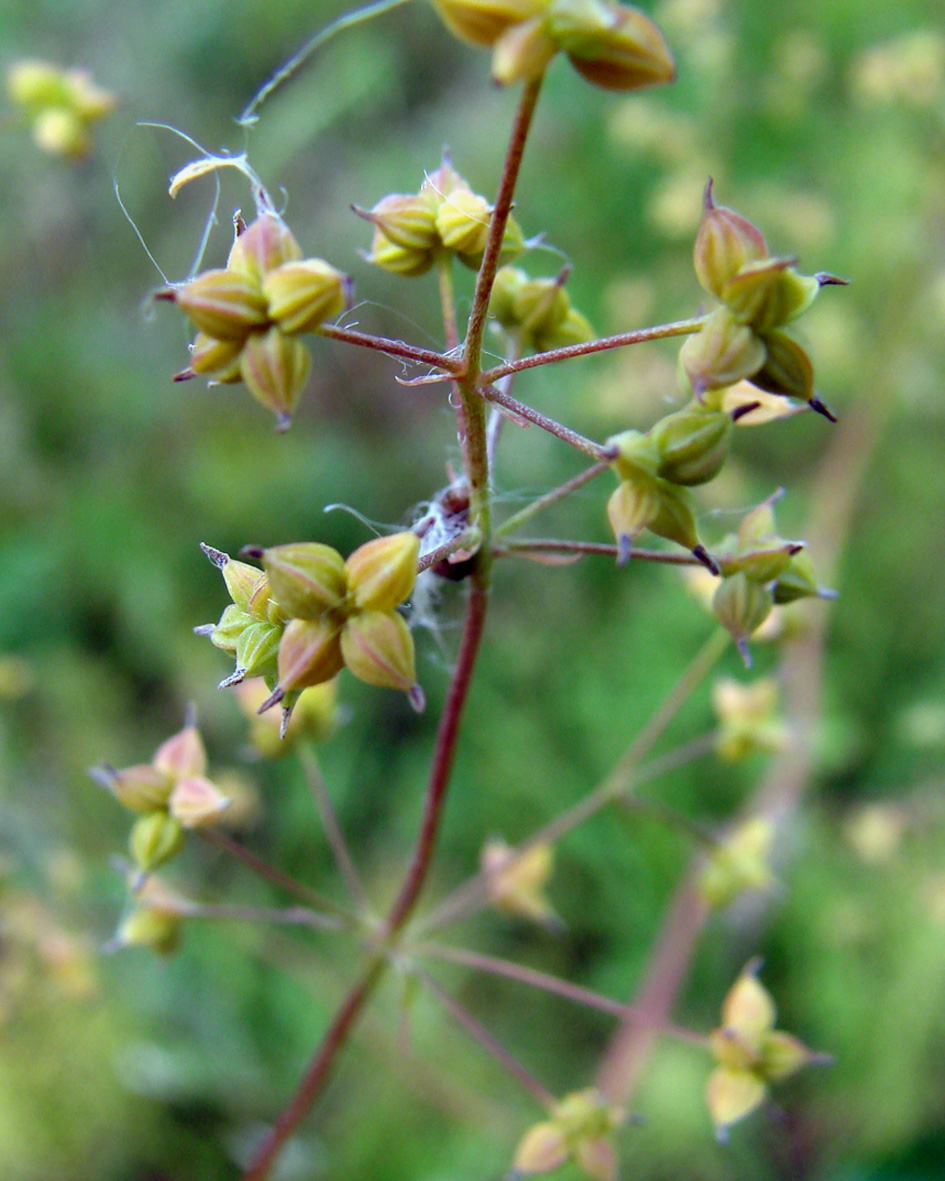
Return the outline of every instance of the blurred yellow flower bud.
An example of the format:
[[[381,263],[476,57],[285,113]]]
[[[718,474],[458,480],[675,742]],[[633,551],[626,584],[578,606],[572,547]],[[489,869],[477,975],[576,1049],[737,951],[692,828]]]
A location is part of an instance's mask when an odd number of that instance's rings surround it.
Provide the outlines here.
[[[719,721],[719,728],[716,740],[716,753],[727,761],[738,761],[757,751],[771,753],[785,749],[788,738],[788,731],[778,712],[778,685],[772,678],[762,678],[747,686],[726,677],[714,683],[712,695],[713,708]]]
[[[218,821],[222,813],[230,806],[230,801],[208,778],[197,776],[192,776],[176,781],[168,802],[169,814],[180,823],[183,828],[190,829],[209,827]]]
[[[723,909],[747,892],[768,890],[774,881],[769,865],[773,831],[771,822],[757,816],[742,824],[713,850],[699,881],[699,890],[706,904],[713,909]]]
[[[554,923],[557,917],[545,891],[554,869],[554,851],[551,845],[536,845],[519,854],[501,839],[492,839],[484,846],[480,858],[481,869],[488,879],[490,900],[495,907],[506,914],[540,923]]]
[[[616,1181],[618,1163],[613,1144],[613,1134],[626,1118],[626,1111],[611,1104],[596,1090],[588,1089],[569,1094],[553,1106],[550,1119],[533,1126],[520,1141],[513,1160],[513,1170],[526,1176],[553,1172],[568,1160],[572,1160],[585,1175],[597,1181]]]
[[[139,817],[132,827],[129,842],[129,849],[135,866],[144,872],[149,873],[174,857],[183,846],[183,833],[180,821],[170,816],[166,811],[160,810]]]
[[[207,765],[207,755],[201,736],[195,726],[189,725],[160,745],[152,760],[152,766],[175,779],[187,776],[200,776],[206,773]]]

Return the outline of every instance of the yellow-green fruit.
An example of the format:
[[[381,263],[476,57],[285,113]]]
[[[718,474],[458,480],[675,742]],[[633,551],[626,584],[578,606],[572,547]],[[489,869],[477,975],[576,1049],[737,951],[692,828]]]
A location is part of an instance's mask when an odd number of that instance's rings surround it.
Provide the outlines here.
[[[33,138],[38,147],[51,154],[74,159],[78,159],[86,155],[90,149],[92,140],[87,123],[73,110],[63,107],[52,107],[41,111],[36,115],[32,129]]]
[[[607,506],[607,514],[616,538],[618,548],[617,565],[622,565],[628,560],[630,547],[637,535],[649,525],[659,511],[659,500],[654,481],[645,479],[622,480],[609,499]]]
[[[413,532],[402,532],[386,537],[378,538],[360,547],[350,555],[345,564],[350,601],[357,610],[391,611],[410,596],[416,580],[420,541]]]
[[[278,686],[285,691],[307,688],[331,680],[344,666],[339,638],[340,622],[329,617],[318,620],[292,619],[286,627],[280,644],[278,658]]]
[[[746,265],[724,285],[721,296],[724,303],[744,322],[749,324],[759,333],[769,332],[794,319],[809,307],[819,291],[819,283],[815,278],[802,276],[791,266],[791,259],[769,259]]]
[[[162,808],[166,805],[173,786],[173,778],[166,772],[148,763],[130,767],[108,776],[108,785],[120,804],[131,811],[145,815]]]
[[[433,0],[434,6],[448,28],[458,37],[476,46],[491,47],[506,29],[536,15],[548,7],[549,0]]]
[[[379,229],[375,229],[369,261],[391,273],[407,277],[417,277],[427,272],[433,265],[434,253],[432,249],[403,246],[393,242]]]
[[[26,59],[14,63],[7,69],[5,81],[7,93],[12,102],[20,106],[36,108],[65,105],[68,100],[68,90],[62,70],[52,64],[37,60]]]
[[[675,76],[675,66],[663,34],[653,21],[637,9],[598,0],[553,0],[547,16],[547,28],[550,35],[565,52],[578,72],[593,84],[609,90],[626,91],[672,81]]]
[[[256,622],[243,630],[238,638],[235,653],[237,668],[248,676],[267,676],[275,674],[277,667],[277,657],[283,628],[268,623]]]
[[[559,48],[555,40],[548,32],[543,16],[537,16],[506,29],[494,44],[491,69],[493,80],[499,85],[503,86],[522,81],[530,81],[540,78]]]
[[[269,272],[286,263],[301,260],[302,254],[300,246],[281,218],[272,213],[262,213],[235,239],[227,261],[227,269],[237,273],[246,279],[258,289]]]
[[[170,955],[179,945],[181,918],[173,912],[145,906],[134,908],[122,921],[116,936],[116,942],[123,947],[139,946],[146,947],[163,955]]]
[[[409,691],[416,685],[414,641],[408,627],[400,615],[392,612],[369,610],[354,615],[345,623],[341,638],[341,647],[345,665],[355,676],[371,685]]]
[[[785,332],[775,331],[765,335],[764,342],[766,353],[764,364],[750,376],[751,383],[769,392],[810,402],[814,397],[814,383],[813,366],[804,349]]]
[[[253,617],[239,608],[234,604],[230,604],[224,611],[209,637],[214,646],[228,653],[235,655],[239,637],[246,628],[254,623]]]
[[[492,207],[486,199],[466,188],[456,188],[440,206],[436,215],[436,228],[443,246],[460,254],[471,255],[483,250],[487,240],[492,213]]]
[[[277,430],[287,430],[311,370],[311,357],[302,342],[285,334],[276,326],[267,332],[250,334],[242,351],[240,361],[241,376],[255,398],[264,406],[277,415]]]
[[[708,482],[718,474],[726,460],[733,424],[731,416],[721,411],[694,410],[685,410],[669,415],[654,426],[650,433],[659,453],[658,476],[673,483],[683,485],[696,485]]]
[[[705,189],[703,218],[694,248],[694,263],[697,277],[703,289],[721,299],[726,284],[746,265],[768,258],[768,251],[764,236],[752,223],[731,209],[714,204],[711,178]]]
[[[190,347],[191,367],[193,372],[218,382],[227,383],[240,380],[239,361],[243,338],[220,340],[199,331]]]
[[[340,607],[344,601],[348,587],[348,577],[344,561],[335,549],[319,543],[292,543],[264,550],[262,558],[270,582],[270,591],[289,619],[319,620],[326,612]]]
[[[700,547],[695,521],[692,497],[685,489],[663,480],[657,480],[656,485],[656,493],[658,501],[658,509],[649,523],[649,529],[658,535],[675,542],[690,550],[694,550]]]
[[[339,315],[347,307],[349,286],[346,276],[319,258],[284,264],[268,274],[263,283],[263,293],[268,301],[270,316],[285,333],[311,332],[320,324]]]
[[[237,272],[229,269],[216,269],[204,272],[174,292],[175,301],[199,330],[218,341],[242,341],[253,330],[267,323],[268,316],[266,301],[258,287]]]
[[[835,592],[827,591],[818,585],[812,561],[806,552],[800,552],[791,556],[784,569],[779,574],[773,589],[774,602],[780,606],[807,597],[834,597]]]
[[[747,663],[748,657],[745,641],[765,622],[774,605],[772,593],[762,584],[750,578],[742,571],[722,580],[713,597],[713,609],[720,622],[729,631]]]
[[[129,841],[129,849],[135,865],[147,874],[174,857],[183,846],[183,832],[180,822],[162,810],[138,817],[132,828]]]
[[[718,308],[707,320],[698,333],[688,337],[680,352],[680,360],[694,391],[698,394],[704,391],[733,384],[757,373],[765,362],[767,354],[765,344],[748,326],[741,324],[727,308]]]
[[[659,463],[659,452],[651,435],[634,430],[628,430],[607,440],[608,448],[617,448],[617,455],[613,462],[614,470],[622,480],[632,480],[641,477],[650,478],[655,476]]]
[[[391,243],[407,250],[424,252],[432,250],[439,241],[435,223],[436,211],[440,202],[440,197],[427,188],[416,194],[393,194],[381,199],[366,216]]]

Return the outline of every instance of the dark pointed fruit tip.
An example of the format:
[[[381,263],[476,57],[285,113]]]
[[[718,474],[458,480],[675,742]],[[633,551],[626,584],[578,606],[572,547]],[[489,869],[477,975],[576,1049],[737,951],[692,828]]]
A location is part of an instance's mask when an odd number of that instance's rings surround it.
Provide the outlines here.
[[[205,543],[201,542],[200,547],[202,551],[213,565],[222,570],[230,560],[229,555]]]
[[[742,404],[731,411],[731,415],[733,423],[737,422],[742,418],[756,410],[762,405],[759,401]]]
[[[850,284],[850,281],[826,272],[818,272],[814,277],[820,286],[833,285],[846,286]]]
[[[89,776],[102,786],[110,790],[114,780],[117,776],[118,772],[112,765],[105,762],[100,762],[87,769]]]
[[[164,288],[155,292],[153,298],[159,301],[175,302],[177,297],[174,288]]]
[[[290,723],[294,708],[294,701],[293,704],[283,706],[280,722],[279,734],[280,740],[284,740]]]
[[[712,176],[709,176],[704,190],[703,199],[703,204],[706,211],[711,210],[715,207],[713,199],[713,187],[714,181]]]
[[[694,557],[714,575],[719,577],[721,570],[717,562],[708,552],[703,545],[699,544],[691,550]]]
[[[833,423],[837,423],[838,419],[833,413],[819,397],[815,396],[809,400],[809,407],[823,416]]]
[[[426,705],[426,697],[422,688],[419,684],[415,684],[408,692],[408,700],[411,706],[418,714],[424,712]]]
[[[216,624],[212,623],[194,626],[192,631],[195,635],[204,637],[209,636],[216,630]]]
[[[787,548],[790,555],[793,556],[802,551],[805,547],[804,543],[790,543]]]
[[[239,552],[239,557],[247,557],[259,560],[263,558],[265,551],[264,547],[256,545],[250,544],[242,547]]]
[[[218,684],[218,688],[222,690],[233,686],[242,683],[246,675],[246,670],[238,667],[229,677],[225,678]]]
[[[746,669],[751,669],[752,665],[752,659],[746,639],[736,640],[736,646],[743,660]]]
[[[278,686],[260,706],[257,711],[257,714],[263,714],[275,705],[279,704],[285,697],[286,691]]]
[[[372,220],[372,215],[369,211],[353,203],[351,203],[349,207],[353,213],[366,220]]]
[[[276,419],[275,431],[279,434],[284,434],[289,430],[292,424],[292,415],[286,412],[277,414]]]
[[[617,540],[617,548],[616,563],[619,569],[623,567],[629,562],[632,555],[632,539],[626,535],[621,535]]]
[[[191,380],[197,376],[196,372],[193,368],[189,367],[180,371],[172,376],[172,382],[177,383],[183,382]]]

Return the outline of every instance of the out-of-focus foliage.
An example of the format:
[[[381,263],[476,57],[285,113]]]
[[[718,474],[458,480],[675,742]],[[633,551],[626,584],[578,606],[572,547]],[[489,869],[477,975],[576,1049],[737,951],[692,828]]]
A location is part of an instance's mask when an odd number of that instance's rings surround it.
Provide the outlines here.
[[[12,1181],[224,1180],[287,1097],[347,980],[348,956],[329,936],[193,922],[175,959],[97,954],[119,922],[126,817],[84,770],[103,757],[118,767],[145,761],[195,702],[213,762],[241,784],[247,842],[323,891],[339,888],[297,761],[247,762],[247,726],[233,697],[215,690],[227,664],[190,630],[223,610],[220,582],[197,548],[319,539],[347,554],[371,535],[355,517],[321,508],[343,502],[368,518],[400,525],[445,481],[455,426],[438,388],[402,389],[394,363],[315,341],[313,378],[291,432],[281,438],[243,391],[169,382],[187,360],[183,324],[147,294],[190,273],[214,190],[209,180],[168,199],[167,179],[194,151],[163,122],[214,150],[244,148],[271,191],[285,190],[288,218],[303,248],[355,276],[361,327],[439,346],[434,283],[402,284],[358,258],[370,235],[348,209],[416,188],[445,143],[477,192],[495,186],[515,95],[488,85],[487,58],[452,41],[426,4],[408,5],[335,41],[264,107],[250,134],[232,121],[270,72],[344,3],[46,3],[3,5],[0,67],[26,57],[85,67],[120,100],[86,161],[44,157],[13,122],[0,132],[0,843],[0,1175]],[[711,920],[677,1019],[707,1032],[733,979],[756,951],[785,1026],[838,1061],[778,1091],[784,1112],[757,1116],[718,1147],[701,1098],[711,1059],[688,1045],[661,1043],[638,1099],[648,1123],[620,1133],[627,1174],[649,1178],[934,1178],[945,1164],[941,1095],[945,1021],[945,606],[941,591],[945,424],[945,43],[939,2],[664,0],[648,6],[677,52],[679,82],[650,96],[603,97],[555,63],[524,164],[515,217],[574,261],[570,296],[602,332],[694,314],[701,297],[690,262],[704,184],[763,227],[773,250],[852,279],[847,291],[827,291],[803,322],[823,396],[857,426],[843,472],[865,461],[851,528],[838,542],[816,777],[798,823],[774,857],[781,893]],[[562,570],[503,563],[432,891],[472,873],[486,838],[517,839],[594,786],[672,684],[711,626],[672,571],[585,562]],[[411,1006],[412,1055],[395,1050],[398,992],[392,982],[347,1057],[323,1109],[289,1151],[281,1177],[477,1178],[502,1175],[518,1136],[542,1114],[423,996]],[[637,987],[664,905],[692,850],[682,835],[636,815],[606,814],[561,842],[548,897],[565,930],[535,930],[493,912],[465,924],[463,940],[626,999]],[[325,774],[374,898],[388,900],[410,845],[457,618],[456,590],[446,586],[418,643],[418,671],[432,705],[419,723],[399,697],[342,684],[349,720],[323,749]],[[656,344],[523,376],[519,395],[596,438],[649,425],[678,397],[674,348]],[[588,1085],[613,1023],[521,986],[448,970],[442,979],[559,1095]],[[808,486],[838,429],[809,414],[737,434],[735,464],[700,500],[708,543],[732,529],[730,513],[787,485],[778,520],[788,537],[804,533]],[[707,824],[729,818],[765,769],[764,754],[737,765],[703,762],[648,786],[650,795]],[[559,443],[507,425],[496,479],[510,504],[579,470]],[[176,883],[200,899],[268,905],[278,900],[209,848],[187,848]],[[603,492],[594,484],[548,523],[557,535],[607,538]],[[234,207],[251,205],[245,189],[226,177],[205,264],[223,265]],[[668,737],[682,742],[712,725],[706,686]],[[151,264],[116,202],[115,186],[160,269]],[[553,276],[562,256],[540,250],[534,264]]]

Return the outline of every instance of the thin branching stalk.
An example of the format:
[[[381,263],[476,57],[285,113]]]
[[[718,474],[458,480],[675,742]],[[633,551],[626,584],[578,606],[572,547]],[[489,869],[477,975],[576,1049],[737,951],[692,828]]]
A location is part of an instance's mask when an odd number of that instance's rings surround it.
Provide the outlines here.
[[[596,443],[508,394],[497,386],[480,382],[476,387],[476,392],[482,399],[501,407],[515,417],[537,426],[599,462],[611,462],[615,454],[610,448]]]
[[[324,830],[340,873],[356,906],[362,914],[368,913],[369,909],[364,887],[326,786],[319,761],[313,748],[307,742],[299,746],[299,757]]]
[[[281,908],[263,908],[221,904],[206,904],[183,901],[178,905],[170,904],[163,900],[153,906],[163,912],[170,912],[188,920],[231,921],[307,927],[322,930],[343,930],[347,925],[338,918],[300,907]],[[145,901],[144,906],[150,905]]]
[[[322,325],[315,329],[316,334],[344,343],[366,348],[383,353],[388,356],[436,367],[448,375],[461,371],[462,363],[455,358],[437,352],[416,347],[403,342],[345,329],[332,325]]]
[[[495,531],[496,539],[506,537],[549,507],[570,496],[609,470],[610,464],[605,461],[600,461],[531,502],[500,524]]]
[[[555,1096],[536,1079],[491,1033],[430,975],[423,971],[417,971],[416,976],[459,1025],[477,1042],[544,1107],[551,1108],[556,1101]]]
[[[596,555],[614,558],[618,557],[618,547],[612,543],[581,542],[562,539],[514,539],[495,549],[496,556],[527,556],[531,554]],[[678,553],[633,547],[628,550],[619,550],[620,556],[626,555],[628,560],[632,559],[670,565],[685,566],[704,565],[690,553]]]
[[[616,348],[699,332],[707,317],[701,316],[680,321],[619,334],[589,342],[572,345],[548,351],[513,362],[504,363],[481,374],[482,383],[492,383],[508,374]]]

